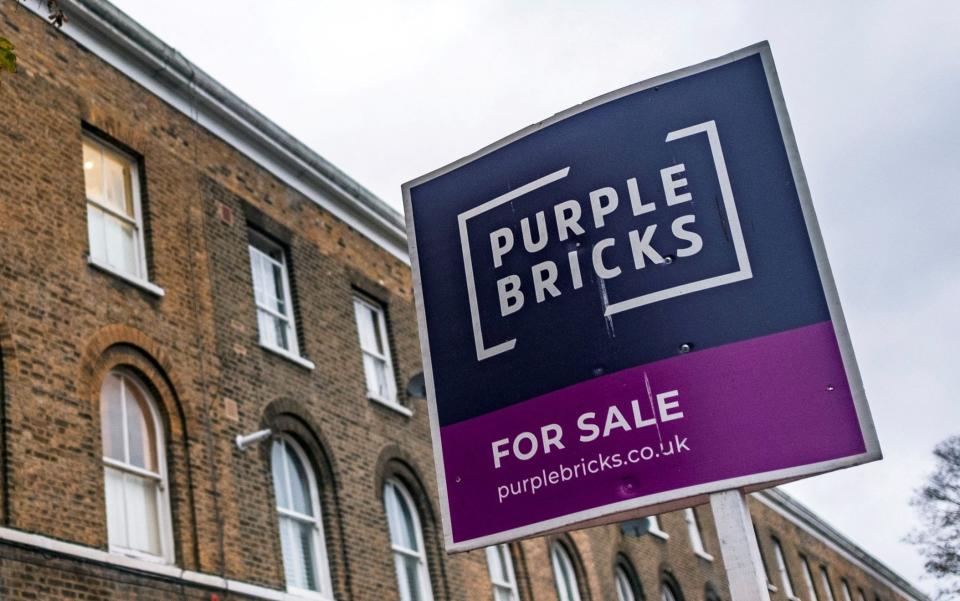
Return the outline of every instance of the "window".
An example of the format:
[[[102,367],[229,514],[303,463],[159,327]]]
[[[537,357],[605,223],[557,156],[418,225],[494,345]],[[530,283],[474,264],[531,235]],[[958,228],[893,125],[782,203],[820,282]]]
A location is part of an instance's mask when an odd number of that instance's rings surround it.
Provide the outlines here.
[[[792,600],[797,599],[790,574],[787,567],[781,545],[778,539],[774,538],[772,540],[774,548],[776,564],[782,586],[785,594],[787,598]]]
[[[315,476],[305,455],[299,445],[285,437],[278,437],[272,442],[271,463],[285,576],[288,591],[302,593],[316,593],[326,598],[333,598],[324,538],[319,497]]]
[[[83,140],[83,166],[87,205],[87,222],[91,262],[117,274],[138,281],[147,281],[138,167],[136,161],[103,143],[88,137]]]
[[[687,525],[692,547],[696,555],[708,560],[712,561],[714,557],[705,551],[696,514],[694,508],[685,508],[684,515]]]
[[[257,231],[249,230],[249,250],[257,314],[260,343],[267,348],[289,356],[299,357],[299,351],[294,320],[286,253],[284,248]]]
[[[661,529],[658,515],[652,515],[648,517],[648,532],[651,534],[664,539],[669,539],[669,535]]]
[[[827,570],[825,566],[821,565],[820,568],[821,582],[823,590],[825,591],[826,601],[835,601]]]
[[[409,493],[398,481],[388,480],[384,488],[384,500],[401,601],[431,601],[432,595],[426,558],[419,518]]]
[[[761,540],[755,523],[752,524],[757,544],[762,566],[767,582],[767,587],[770,592],[775,592],[779,589],[773,584],[770,574],[770,571],[760,541]]]
[[[812,572],[807,558],[803,555],[800,556],[803,569],[805,582],[807,587],[810,601],[819,601],[819,597],[816,591]]]
[[[517,583],[509,547],[505,544],[486,547],[486,557],[494,592],[494,601],[519,601]]]
[[[108,373],[102,385],[100,401],[108,538],[111,551],[156,561],[173,562],[163,436],[157,411],[152,400],[143,387],[129,374],[116,371]]]
[[[848,583],[845,579],[841,579],[841,590],[843,594],[843,601],[852,601],[852,597]]]
[[[866,601],[866,599],[864,591],[862,588],[858,587],[858,601]]]
[[[566,549],[559,543],[554,542],[551,548],[551,561],[559,597],[559,601],[581,601],[578,582],[573,563]]]
[[[637,597],[635,593],[635,589],[634,580],[623,565],[617,565],[614,572],[617,601],[637,601]]]
[[[372,399],[393,405],[397,405],[396,383],[390,356],[385,317],[382,307],[358,297],[354,299],[355,314],[363,360],[367,391],[367,395]]]
[[[680,598],[676,591],[673,587],[669,582],[664,581],[662,584],[661,595],[661,601],[679,601]]]

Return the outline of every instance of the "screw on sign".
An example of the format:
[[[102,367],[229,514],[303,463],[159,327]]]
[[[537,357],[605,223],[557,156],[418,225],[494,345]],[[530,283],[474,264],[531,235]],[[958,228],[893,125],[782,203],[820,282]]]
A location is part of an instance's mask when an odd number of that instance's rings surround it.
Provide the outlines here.
[[[879,459],[881,455],[768,46],[764,42],[711,61],[624,88],[568,110],[403,186],[446,547],[452,552],[583,525],[627,520],[711,500],[735,599],[767,598],[743,492]]]

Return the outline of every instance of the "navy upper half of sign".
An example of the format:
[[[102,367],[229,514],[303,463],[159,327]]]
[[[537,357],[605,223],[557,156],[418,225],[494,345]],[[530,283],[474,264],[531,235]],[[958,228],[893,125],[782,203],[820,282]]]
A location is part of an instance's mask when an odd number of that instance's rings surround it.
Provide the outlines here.
[[[614,100],[537,131],[411,190],[430,349],[441,427],[474,417],[584,380],[676,355],[683,345],[700,350],[824,321],[830,318],[787,155],[760,57],[756,55]],[[708,121],[716,122],[753,278],[672,298],[604,317],[604,308],[612,303],[738,270],[727,213],[706,135],[698,134],[667,143],[667,133]],[[515,348],[479,362],[476,355],[458,225],[458,214],[565,167],[571,167],[568,176],[467,221],[479,313],[486,347],[515,338]],[[629,240],[631,230],[641,232],[656,224],[652,246],[672,262],[636,268]],[[553,207],[569,198],[581,201],[583,234],[559,241]],[[683,163],[690,201],[667,207],[660,170]],[[558,297],[535,302],[531,266],[548,260],[556,264]],[[610,186],[618,192],[619,206],[598,230],[590,212],[589,191]],[[525,306],[502,317],[496,281],[513,273],[519,277]],[[544,211],[549,243],[533,254],[524,250],[520,222],[525,216],[534,227],[537,211]],[[694,256],[675,256],[687,244],[671,236],[671,223],[683,215],[695,216],[689,227],[702,238],[703,248]],[[494,268],[489,232],[509,226],[516,240],[500,267]],[[622,273],[601,281],[590,262],[593,245],[609,237],[615,242],[603,252],[603,264]],[[635,177],[642,202],[657,206],[651,213],[633,216],[627,180]],[[583,286],[575,290],[568,255],[572,250],[579,253]]]

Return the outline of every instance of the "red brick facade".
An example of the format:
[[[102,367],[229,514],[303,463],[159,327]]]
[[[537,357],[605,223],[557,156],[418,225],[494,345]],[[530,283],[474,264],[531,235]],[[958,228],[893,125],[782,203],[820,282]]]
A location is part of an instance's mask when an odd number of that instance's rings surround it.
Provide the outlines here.
[[[493,591],[483,551],[447,556],[443,552],[426,402],[403,394],[406,381],[421,370],[409,266],[359,230],[81,44],[14,2],[0,5],[0,32],[18,47],[20,70],[0,83],[0,144],[6,150],[0,176],[0,355],[2,362],[2,428],[0,432],[0,599],[207,599],[284,598],[285,583],[268,444],[238,450],[234,437],[265,428],[285,433],[302,445],[317,479],[333,595],[338,600],[394,600],[399,596],[383,504],[383,484],[389,477],[405,484],[419,510],[434,599],[492,599]],[[729,598],[712,517],[703,506],[697,512],[710,561],[693,553],[682,512],[660,516],[669,538],[625,536],[615,524],[511,545],[520,596],[525,601],[557,600],[549,546],[559,541],[574,560],[583,601],[615,600],[613,569],[623,564],[642,589],[637,598],[660,599],[662,582],[673,582],[685,601]],[[158,404],[165,441],[174,564],[155,567],[118,558],[108,552],[100,414],[100,387],[105,375],[118,367],[135,374]],[[148,280],[163,296],[90,265],[81,145],[86,135],[126,148],[139,162]],[[843,601],[841,577],[872,601],[918,597],[859,559],[853,559],[768,501],[751,503],[767,565],[776,572],[771,535],[780,539],[797,596],[809,600],[799,556],[807,556],[815,572],[826,565],[836,601]],[[300,352],[313,369],[264,349],[259,342],[248,246],[249,228],[265,232],[286,249]],[[358,294],[384,306],[399,399],[411,416],[367,399],[353,301]],[[351,191],[334,185],[316,192],[341,204],[354,202]],[[92,1],[75,4],[75,11],[105,5]],[[828,600],[817,574],[818,599]]]

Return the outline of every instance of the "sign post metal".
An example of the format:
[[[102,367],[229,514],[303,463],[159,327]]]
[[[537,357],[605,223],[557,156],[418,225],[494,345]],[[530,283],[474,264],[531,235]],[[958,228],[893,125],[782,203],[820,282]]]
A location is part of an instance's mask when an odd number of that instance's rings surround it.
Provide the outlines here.
[[[744,494],[780,483],[879,459],[881,454],[768,45],[763,43],[590,100],[402,186],[446,549],[454,552],[571,528],[630,519],[711,502],[735,600],[769,598]]]

